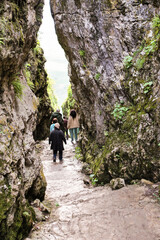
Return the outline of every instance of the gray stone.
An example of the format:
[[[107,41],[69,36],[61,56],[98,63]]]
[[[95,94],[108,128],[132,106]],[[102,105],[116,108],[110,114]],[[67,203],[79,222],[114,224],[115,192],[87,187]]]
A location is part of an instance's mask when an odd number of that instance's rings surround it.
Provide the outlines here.
[[[110,181],[110,185],[113,191],[114,190],[119,189],[125,187],[125,183],[124,179],[120,178],[115,178],[117,179],[113,179]]]
[[[145,179],[141,179],[141,184],[146,185],[152,185],[154,184],[150,181]]]
[[[33,208],[35,212],[36,219],[38,222],[46,220],[45,219],[45,217],[42,212],[39,208],[34,208],[36,207]]]

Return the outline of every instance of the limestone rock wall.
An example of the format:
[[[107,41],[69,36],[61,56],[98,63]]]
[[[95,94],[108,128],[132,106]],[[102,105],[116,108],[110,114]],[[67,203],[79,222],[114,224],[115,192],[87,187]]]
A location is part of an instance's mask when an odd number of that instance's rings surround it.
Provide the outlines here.
[[[160,19],[159,15],[160,6],[160,2],[155,0],[103,0],[99,1],[95,0],[90,1],[84,0],[51,0],[52,14],[54,19],[59,42],[64,49],[70,65],[70,76],[74,95],[80,107],[81,117],[83,124],[82,138],[80,143],[82,152],[84,156],[84,161],[88,162],[95,176],[102,182],[107,182],[116,177],[123,177],[128,182],[134,179],[143,177],[155,181],[159,181],[160,161],[160,109],[159,105],[160,97],[160,73],[159,69],[160,63],[159,53],[160,41]]]
[[[41,120],[43,117],[43,109],[47,106],[42,107],[44,96],[40,102],[39,96],[37,91],[46,93],[46,74],[43,70],[44,59],[42,59],[42,53],[36,58],[35,50],[36,44],[37,32],[41,23],[42,16],[43,0],[26,0],[22,1],[16,0],[1,0],[0,5],[0,239],[11,240],[20,240],[24,238],[31,229],[34,219],[33,211],[29,203],[36,198],[43,200],[45,193],[46,183],[42,168],[38,145],[35,147],[35,141],[33,137],[33,133],[36,128],[37,123],[42,121],[36,117],[41,108]],[[37,71],[42,80],[38,82]],[[49,101],[46,109],[49,109]]]
[[[30,80],[33,84],[33,88],[32,90],[38,99],[39,102],[37,116],[36,124],[36,128],[34,131],[33,135],[35,140],[41,140],[45,139],[49,136],[50,132],[49,130],[50,128],[50,122],[49,120],[52,113],[51,103],[47,92],[48,80],[48,76],[45,69],[45,65],[46,60],[45,60],[43,51],[40,46],[38,41],[36,47],[32,50],[30,51],[28,60],[26,64],[25,65],[25,69],[26,75],[29,74]]]

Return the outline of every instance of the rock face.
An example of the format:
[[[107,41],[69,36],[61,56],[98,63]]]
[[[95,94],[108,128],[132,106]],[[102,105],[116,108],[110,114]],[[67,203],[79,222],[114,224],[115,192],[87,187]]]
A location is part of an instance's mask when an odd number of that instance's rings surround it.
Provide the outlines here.
[[[29,77],[30,77],[30,81],[33,82],[33,91],[39,101],[37,118],[36,123],[36,128],[33,134],[35,140],[41,140],[46,139],[49,135],[50,131],[49,133],[50,121],[49,121],[52,111],[51,104],[47,91],[48,82],[47,84],[48,78],[47,73],[46,73],[44,64],[46,60],[45,59],[43,54],[43,50],[40,47],[38,43],[37,42],[37,46],[31,51],[30,52],[28,60],[29,64],[27,66],[27,71],[29,71],[30,72]]]
[[[41,50],[37,51],[36,40],[38,31],[42,17],[43,0],[28,0],[24,1],[14,0],[10,1],[2,0],[0,4],[0,239],[11,240],[20,240],[24,238],[30,230],[32,226],[34,218],[34,214],[33,210],[30,206],[30,202],[37,198],[43,201],[46,187],[46,183],[42,167],[40,156],[38,155],[39,149],[35,144],[35,139],[43,138],[47,133],[38,135],[36,125],[41,123],[41,129],[47,129],[42,127],[43,117],[46,113],[42,113],[43,109],[50,111],[49,103],[46,91],[46,74],[44,70],[44,61]],[[40,118],[37,121],[37,112]],[[35,131],[35,135],[33,139],[33,131]],[[43,91],[45,96],[41,96]],[[45,102],[45,107],[42,103]]]
[[[145,178],[154,181],[160,180],[160,108],[159,104],[160,98],[160,72],[159,68],[160,64],[160,18],[158,15],[160,8],[160,2],[155,0],[106,0],[98,1],[94,0],[90,1],[84,0],[51,0],[52,14],[54,18],[58,40],[64,49],[70,65],[70,75],[74,96],[79,104],[83,126],[82,138],[80,143],[85,162],[89,163],[94,174],[98,177],[99,181],[108,182],[113,178],[122,177],[129,183],[132,179],[136,179]]]

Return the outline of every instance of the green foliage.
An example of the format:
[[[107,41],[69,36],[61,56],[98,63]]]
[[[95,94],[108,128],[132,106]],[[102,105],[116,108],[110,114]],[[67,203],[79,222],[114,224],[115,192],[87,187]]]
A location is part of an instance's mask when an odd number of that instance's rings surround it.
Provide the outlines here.
[[[72,92],[71,85],[69,85],[68,90],[68,94],[67,98],[63,104],[62,105],[62,110],[64,115],[67,116],[69,115],[71,109],[77,108],[76,107],[77,105],[75,99],[73,97]]]
[[[12,21],[5,17],[1,17],[0,20],[0,45],[3,44],[4,44],[4,40],[5,40],[6,45],[8,41],[9,45],[12,38],[12,41],[15,36],[14,42],[15,41],[18,45],[22,45],[24,43],[24,39],[23,30],[21,25],[21,21],[19,21],[19,16],[20,12],[18,6],[10,1],[9,5],[8,5],[11,9],[12,15],[14,16],[14,20]]]
[[[3,132],[3,127],[4,126],[0,125],[0,134],[4,133]]]
[[[153,18],[152,23],[152,28],[155,35],[159,34],[160,30],[160,16],[157,15]]]
[[[134,64],[137,69],[138,70],[142,69],[145,63],[149,56],[158,50],[158,47],[160,39],[160,18],[158,15],[154,17],[152,21],[152,30],[153,34],[152,38],[148,39],[147,40],[142,42],[142,44],[139,48],[139,49],[134,52],[133,55],[134,56],[129,56],[129,55],[125,57],[123,61],[124,67],[128,69],[129,68],[133,65],[134,61],[134,58],[136,59],[135,64]],[[138,58],[135,58],[138,54],[139,55]]]
[[[11,190],[10,186],[5,184],[5,182],[1,182],[1,186],[0,199],[0,224],[2,220],[6,218],[6,213],[10,208],[13,204],[14,200],[14,198],[11,194]],[[2,187],[4,186],[6,185],[8,187],[5,189]],[[7,202],[6,200],[7,198]]]
[[[97,80],[97,82],[100,78],[101,74],[99,73],[98,72],[95,76],[95,80]]]
[[[153,53],[158,49],[158,43],[157,39],[152,39],[154,40],[149,41],[148,45],[146,45],[143,49],[143,54],[141,55],[140,56],[137,60],[135,65],[138,70],[142,69],[143,66],[148,56]]]
[[[137,70],[143,69],[142,68],[145,62],[145,57],[140,57],[138,60],[137,58],[136,65]]]
[[[4,39],[2,38],[0,38],[0,45],[4,45]]]
[[[147,82],[143,84],[144,90],[143,92],[146,94],[147,93],[151,90],[151,85],[152,87],[153,83],[154,82],[151,81]]]
[[[125,116],[125,114],[128,110],[128,108],[120,105],[121,104],[116,103],[115,107],[112,113],[110,113],[114,116],[115,120],[120,120],[124,117],[122,116]]]
[[[39,40],[37,40],[37,44],[35,48],[33,49],[34,51],[34,53],[36,56],[43,53],[41,52],[43,51],[41,47],[40,48],[40,44]]]
[[[151,40],[149,45],[147,45],[144,49],[145,55],[147,56],[151,53],[155,52],[155,51],[157,48],[157,41],[158,40],[154,39],[152,40]]]
[[[108,131],[104,131],[104,135],[107,136],[109,135],[109,132]]]
[[[47,93],[48,91],[49,98],[51,102],[51,106],[54,110],[58,108],[58,102],[54,92],[54,87],[53,89],[54,85],[54,80],[48,77],[47,84],[48,84],[47,89]]]
[[[3,36],[6,36],[6,28],[8,25],[7,19],[3,17],[1,17],[0,20],[0,27],[1,25],[0,31],[0,35]],[[1,40],[3,40],[2,36],[1,38]],[[10,31],[10,28],[9,29]],[[8,30],[8,29],[7,28],[7,30]]]
[[[80,56],[83,57],[85,56],[85,51],[84,50],[80,50],[79,53]]]
[[[148,56],[152,54],[156,51],[158,50],[158,44],[160,40],[160,18],[159,16],[155,16],[152,21],[152,25],[153,37],[145,43],[143,48],[142,49],[142,53],[144,54],[140,54],[139,60],[138,58],[136,62],[135,66],[139,71],[143,66]]]
[[[75,158],[81,161],[83,158],[83,157],[80,147],[77,146],[75,149]]]
[[[31,73],[30,69],[31,65],[27,63],[26,62],[25,69],[25,73],[23,74],[25,74],[28,86],[32,89],[30,90],[34,90],[35,87],[33,82],[31,80]]]
[[[26,218],[31,216],[30,213],[29,214],[26,210],[24,213],[23,211],[23,216],[26,217]]]
[[[90,174],[90,177],[92,185],[95,186],[98,181],[98,179],[95,174]]]
[[[125,67],[126,68],[130,68],[132,65],[132,61],[133,57],[132,57],[128,55],[128,56],[125,57],[123,61],[123,63]]]
[[[11,84],[13,85],[14,91],[16,96],[20,99],[22,98],[23,90],[24,87],[22,83],[21,83],[19,78],[17,77],[16,76],[15,80],[13,80]]]

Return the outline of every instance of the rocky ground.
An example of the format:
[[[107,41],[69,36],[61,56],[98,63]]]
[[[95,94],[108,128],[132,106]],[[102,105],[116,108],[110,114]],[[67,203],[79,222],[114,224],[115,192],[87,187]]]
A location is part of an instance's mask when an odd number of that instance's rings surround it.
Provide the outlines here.
[[[35,225],[34,229],[26,240],[32,239],[35,240],[115,240],[160,240],[160,206],[156,198],[151,197],[151,195],[145,193],[149,192],[147,186],[131,185],[114,191],[108,186],[92,187],[94,186],[86,186],[83,180],[84,176],[81,172],[82,164],[78,162],[74,156],[74,147],[69,140],[65,147],[63,164],[58,161],[53,164],[52,157],[52,152],[49,148],[48,141],[44,141],[43,144],[42,156],[45,176],[46,176],[47,184],[46,200],[52,204],[52,210],[50,216],[47,220]]]

